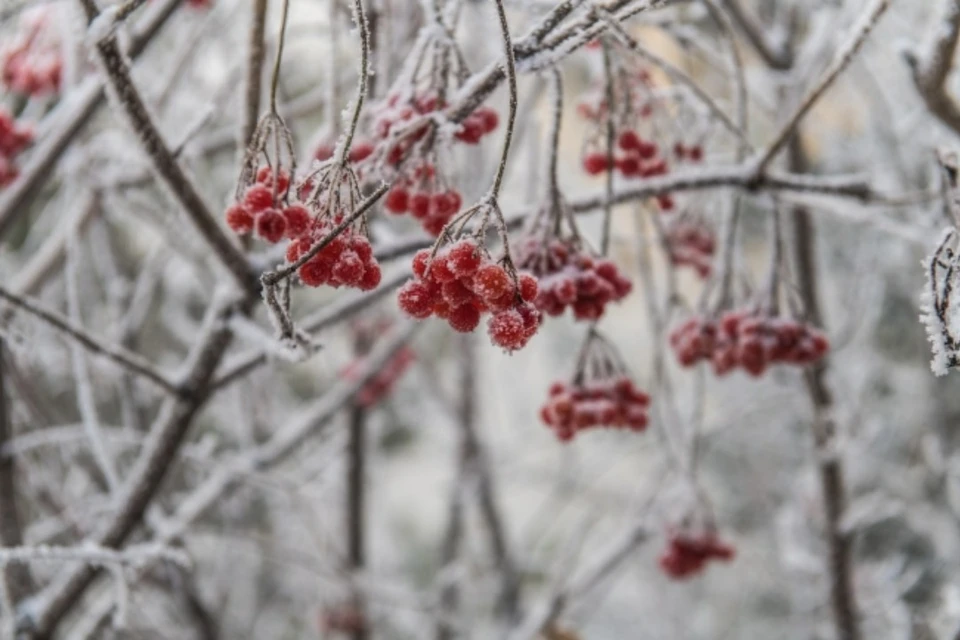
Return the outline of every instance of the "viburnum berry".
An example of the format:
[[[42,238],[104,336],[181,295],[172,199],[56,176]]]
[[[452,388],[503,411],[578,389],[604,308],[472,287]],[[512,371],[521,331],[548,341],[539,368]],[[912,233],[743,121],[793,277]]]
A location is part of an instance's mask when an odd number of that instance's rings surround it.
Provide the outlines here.
[[[255,220],[253,215],[243,204],[235,204],[227,208],[225,215],[227,225],[235,232],[239,234],[246,234],[253,230]]]
[[[689,578],[703,571],[708,562],[715,560],[730,562],[735,557],[735,551],[732,546],[719,540],[714,532],[706,532],[698,535],[673,532],[669,538],[668,547],[660,557],[659,562],[661,568],[667,576],[678,581]]]
[[[0,56],[0,79],[12,92],[27,96],[40,97],[58,93],[61,89],[63,66],[63,45],[59,30],[51,23],[52,11],[45,8],[40,8],[30,12],[24,12],[20,26],[20,38],[4,48]]]
[[[583,161],[584,170],[591,175],[597,175],[604,172],[609,168],[607,155],[601,152],[593,152],[584,156]]]
[[[277,193],[278,197],[282,197],[286,193],[290,183],[290,178],[287,172],[281,169],[276,172],[269,166],[263,166],[258,169],[256,176],[256,182],[261,185],[265,186],[269,190],[272,196],[274,176],[275,172],[277,176]]]
[[[408,211],[410,197],[407,189],[401,186],[395,186],[389,190],[384,199],[384,207],[388,212],[396,214],[402,214]]]
[[[289,239],[298,238],[306,232],[312,220],[312,217],[309,211],[305,206],[298,204],[293,204],[283,209],[282,214],[285,220],[286,226],[285,234]]]
[[[446,318],[451,327],[455,330],[462,333],[468,333],[476,329],[480,322],[481,318],[480,310],[476,306],[470,302],[466,302],[458,306],[452,307]]]
[[[325,241],[338,221],[338,217],[311,225],[299,238],[292,240],[286,256],[290,263],[299,260],[321,241],[327,242],[318,252],[298,268],[298,275],[305,285],[315,287],[325,285],[337,288],[343,286],[351,287],[366,291],[376,288],[382,279],[382,270],[377,262],[368,238],[362,233],[350,228],[344,230],[330,240]]]
[[[415,280],[406,283],[400,290],[398,294],[398,302],[401,309],[410,316],[417,319],[424,319],[432,316],[434,303],[437,299],[438,288],[419,280]]]
[[[244,204],[253,214],[259,214],[263,211],[273,206],[274,200],[272,189],[266,185],[260,184],[255,184],[247,189],[244,196]]]
[[[284,216],[276,209],[271,208],[259,212],[256,218],[256,231],[259,236],[268,242],[275,243],[283,239],[286,229],[286,222]]]

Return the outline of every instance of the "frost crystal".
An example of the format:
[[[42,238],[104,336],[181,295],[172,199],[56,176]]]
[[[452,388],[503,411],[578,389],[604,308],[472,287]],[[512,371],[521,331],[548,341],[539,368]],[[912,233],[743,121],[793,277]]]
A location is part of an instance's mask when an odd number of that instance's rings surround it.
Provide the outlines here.
[[[944,231],[936,249],[923,262],[926,276],[924,289],[921,295],[921,309],[920,320],[924,324],[932,351],[931,369],[936,376],[946,375],[949,370],[958,366],[958,342],[955,336],[960,335],[960,311],[954,300],[954,282],[958,274],[958,262],[955,248],[957,237],[955,229],[949,228]]]

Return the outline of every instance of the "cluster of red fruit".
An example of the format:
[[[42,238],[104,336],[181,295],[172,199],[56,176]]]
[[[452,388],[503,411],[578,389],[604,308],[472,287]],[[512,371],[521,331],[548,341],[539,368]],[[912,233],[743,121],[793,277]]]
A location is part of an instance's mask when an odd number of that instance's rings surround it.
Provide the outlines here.
[[[4,85],[14,92],[26,96],[41,96],[59,93],[62,78],[63,60],[59,41],[50,34],[47,13],[37,16],[27,28],[27,34],[18,44],[4,50],[0,64],[0,75]]]
[[[374,255],[371,243],[363,233],[348,227],[341,232],[300,267],[297,272],[302,283],[307,286],[316,287],[325,285],[337,288],[343,286],[356,288],[362,291],[370,291],[379,286],[382,278],[382,271]],[[327,220],[313,224],[302,234],[292,239],[287,248],[286,257],[288,262],[293,263],[309,252],[314,245],[328,237],[335,227],[342,222],[342,217],[336,216]]]
[[[401,163],[414,144],[425,138],[433,125],[427,121],[391,140],[391,134],[414,118],[436,112],[444,106],[434,94],[420,94],[408,100],[402,100],[400,94],[392,93],[381,107],[373,128],[375,138],[391,146],[386,150],[386,159],[389,164],[396,165]],[[488,107],[480,107],[464,119],[455,135],[458,141],[472,145],[478,144],[483,137],[491,133],[498,127],[499,119],[496,111]]]
[[[462,195],[455,189],[441,187],[438,183],[435,166],[431,163],[425,162],[415,166],[397,179],[384,198],[384,207],[388,212],[399,215],[409,212],[415,218],[420,221],[426,231],[434,236],[438,236],[446,225],[460,209],[462,202]]]
[[[277,171],[276,189],[274,189],[274,172],[270,167],[264,166],[257,171],[255,183],[247,187],[241,200],[228,208],[225,215],[228,226],[239,235],[255,231],[259,237],[270,243],[276,243],[285,237],[294,238],[304,233],[310,224],[312,217],[306,208],[298,204],[281,207],[280,200],[285,196],[290,184],[289,174],[282,170]]]
[[[18,176],[18,170],[15,162],[16,158],[33,140],[33,134],[32,129],[25,125],[19,124],[8,111],[0,109],[0,188],[12,182]]]
[[[551,316],[560,316],[569,306],[577,320],[596,320],[603,316],[607,304],[621,300],[632,291],[632,283],[621,272],[613,261],[606,259],[595,259],[585,252],[574,242],[555,238],[545,243],[533,233],[520,242],[515,250],[518,266],[533,273],[539,279],[539,291],[535,302],[538,309]]]
[[[677,267],[686,266],[693,268],[701,278],[706,278],[711,274],[716,242],[714,231],[705,224],[678,220],[666,228],[665,240],[668,247],[670,262]]]
[[[398,300],[400,308],[410,316],[420,319],[436,316],[445,319],[455,331],[471,332],[478,326],[483,314],[490,313],[487,329],[493,343],[509,352],[521,349],[535,335],[542,321],[542,314],[531,302],[537,298],[538,286],[536,278],[526,273],[519,274],[515,281],[505,268],[490,260],[473,240],[462,240],[440,251],[431,259],[429,250],[418,251],[413,261],[414,280],[408,282],[399,290]]]
[[[307,206],[296,202],[282,206],[281,200],[290,186],[290,176],[281,169],[276,172],[265,166],[259,169],[254,183],[245,190],[242,200],[228,207],[225,215],[228,226],[239,235],[254,231],[267,242],[275,243],[287,237],[290,241],[286,250],[286,259],[291,263],[297,261],[317,243],[327,237],[342,220],[342,216],[334,216],[322,221],[316,220]],[[371,243],[363,233],[348,227],[327,244],[297,270],[302,283],[315,288],[324,285],[334,287],[347,286],[366,291],[376,288],[381,281],[382,272],[374,256]]]
[[[719,540],[715,533],[707,533],[697,536],[675,533],[670,536],[668,547],[660,557],[659,562],[664,573],[673,579],[682,580],[701,572],[710,560],[719,560],[727,562],[733,559],[735,552],[733,547]]]
[[[644,140],[636,130],[627,129],[620,132],[616,138],[616,147],[611,155],[612,167],[619,171],[625,177],[651,177],[663,175],[669,172],[667,161],[660,156],[660,150],[657,144],[652,141]],[[592,176],[605,172],[611,168],[606,151],[602,149],[594,149],[589,151],[584,155],[583,164],[585,171]]]
[[[414,351],[408,347],[404,347],[397,352],[357,394],[355,400],[356,404],[363,407],[370,407],[376,405],[391,392],[395,384],[416,358]],[[356,361],[348,366],[343,373],[344,377],[353,378],[363,361]]]
[[[761,376],[768,367],[776,364],[809,365],[823,357],[829,349],[829,341],[822,332],[804,323],[788,318],[772,317],[748,310],[735,310],[724,313],[719,321],[695,316],[685,321],[671,333],[670,341],[682,366],[690,366],[701,360],[711,360],[717,375],[723,375],[740,366],[752,376]]]
[[[597,380],[583,384],[571,384],[556,382],[550,387],[548,400],[539,413],[543,422],[553,430],[559,440],[569,441],[580,431],[602,427],[625,429],[637,432],[645,430],[648,423],[647,409],[650,402],[649,396],[637,388],[627,376]]]

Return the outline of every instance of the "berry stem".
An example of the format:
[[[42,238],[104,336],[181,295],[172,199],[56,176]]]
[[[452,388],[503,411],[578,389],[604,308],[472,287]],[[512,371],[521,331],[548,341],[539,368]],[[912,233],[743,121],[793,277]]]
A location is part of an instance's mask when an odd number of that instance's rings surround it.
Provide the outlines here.
[[[285,40],[286,28],[288,19],[289,5],[289,0],[283,0],[283,4],[281,18],[281,24],[278,36],[278,44],[277,53],[275,59],[271,83],[270,96],[270,107],[271,113],[278,117],[277,98],[281,64]]]
[[[357,93],[349,127],[342,142],[339,146],[339,153],[336,158],[336,164],[345,165],[359,122],[362,109],[366,96],[368,84],[370,35],[362,0],[354,0],[354,19],[358,27],[360,38],[360,64]]]
[[[487,198],[492,201],[499,197],[513,135],[518,103],[517,82],[513,44],[510,36],[509,27],[504,6],[503,0],[494,0],[499,20],[500,29],[504,44],[505,58],[505,69],[509,94],[509,100],[508,117],[501,155],[493,183]]]
[[[605,88],[605,99],[607,104],[605,124],[605,152],[606,158],[605,195],[603,207],[603,218],[600,247],[600,253],[606,257],[609,250],[612,220],[613,180],[614,175],[613,156],[614,137],[615,133],[613,116],[614,108],[614,81],[613,68],[610,43],[604,38],[602,44]]]

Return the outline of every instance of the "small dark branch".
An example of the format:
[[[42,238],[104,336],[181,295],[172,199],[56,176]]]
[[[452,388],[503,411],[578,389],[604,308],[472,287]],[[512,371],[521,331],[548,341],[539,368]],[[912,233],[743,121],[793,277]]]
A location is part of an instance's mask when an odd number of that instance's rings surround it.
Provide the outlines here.
[[[614,74],[610,41],[609,43],[605,38],[602,42],[602,52],[604,75],[605,96],[607,107],[607,115],[605,121],[605,148],[607,169],[605,177],[605,189],[603,209],[603,217],[600,247],[600,252],[604,257],[609,253],[612,225],[614,182],[614,165],[613,161],[615,138],[614,109],[615,111]]]
[[[521,607],[520,578],[508,541],[501,514],[497,504],[493,479],[476,423],[476,384],[475,371],[476,363],[473,336],[468,334],[464,338],[466,343],[462,351],[463,365],[462,397],[460,410],[462,433],[461,446],[465,472],[476,480],[480,511],[493,550],[494,558],[501,575],[501,590],[499,608],[505,619],[511,623],[516,622]]]
[[[48,134],[42,144],[32,150],[28,161],[24,166],[19,178],[0,192],[0,237],[4,236],[14,221],[29,212],[29,205],[40,192],[47,179],[54,174],[53,167],[102,102],[104,97],[104,86],[102,80],[91,78],[61,102],[47,117],[50,121],[64,123]],[[131,58],[136,58],[173,14],[183,0],[165,0],[133,30],[127,55]]]
[[[23,543],[23,538],[18,505],[20,497],[18,491],[15,466],[16,456],[0,456],[0,547],[20,547]],[[28,563],[14,563],[4,567],[0,575],[0,580],[4,581],[6,591],[12,604],[16,605],[27,595],[33,591],[34,585]],[[6,389],[6,379],[5,348],[4,341],[0,337],[0,450],[13,437],[11,413],[11,404],[8,399]],[[13,612],[2,612],[3,615],[13,615]]]
[[[183,171],[176,158],[161,137],[131,77],[128,63],[121,51],[116,36],[112,34],[97,43],[97,50],[108,80],[152,164],[153,169],[164,182],[202,235],[226,267],[242,290],[255,291],[258,287],[257,278],[243,253],[224,232],[201,197],[194,184]],[[79,0],[83,7],[90,22],[98,17],[99,11],[94,0]]]
[[[347,571],[350,576],[362,571],[365,565],[365,526],[366,468],[367,413],[364,407],[355,401],[349,407],[349,433],[346,475],[346,515]],[[365,613],[365,604],[361,590],[355,590],[351,595],[351,605],[364,622],[350,633],[351,640],[367,640],[370,636],[370,625]],[[365,358],[371,345],[364,335],[358,335],[355,345],[354,358]]]
[[[509,26],[506,16],[503,0],[494,0],[497,11],[501,35],[503,39],[505,59],[504,67],[509,91],[508,114],[505,133],[501,155],[494,180],[490,192],[491,199],[498,198],[506,168],[515,125],[518,102],[517,82],[513,42],[510,37]]]
[[[766,28],[761,24],[743,8],[740,0],[724,0],[724,4],[736,24],[744,34],[751,45],[763,59],[770,68],[780,71],[785,71],[792,66],[792,56],[786,40],[775,42],[768,37]]]
[[[265,48],[264,41],[268,0],[253,0],[251,20],[248,43],[247,60],[247,68],[244,111],[240,140],[241,154],[251,143],[259,118]]]
[[[960,0],[945,0],[945,14],[935,25],[928,42],[924,43],[919,51],[906,53],[905,57],[911,69],[914,81],[920,95],[930,111],[944,124],[956,133],[960,135],[960,106],[947,90],[947,80],[953,68],[953,61],[960,37]]]
[[[838,636],[842,640],[859,640],[860,634],[853,578],[852,541],[841,525],[847,498],[842,462],[839,452],[835,451],[836,427],[831,415],[833,399],[825,380],[828,365],[824,358],[805,373],[805,384],[814,408],[813,433],[820,478],[829,551],[829,570],[831,586],[831,603]],[[806,208],[799,207],[794,210],[793,250],[798,289],[810,321],[820,327],[823,323],[819,302],[815,233],[812,216]],[[801,172],[808,169],[808,162],[798,137],[794,137],[788,146],[790,167],[793,171]]]
[[[126,370],[155,384],[168,393],[175,394],[181,393],[177,385],[159,372],[148,362],[135,353],[129,352],[121,347],[109,345],[89,334],[82,328],[56,313],[42,308],[33,302],[0,287],[0,297],[24,311],[41,320],[59,331],[69,339],[74,341],[91,353],[102,356],[121,366]]]

